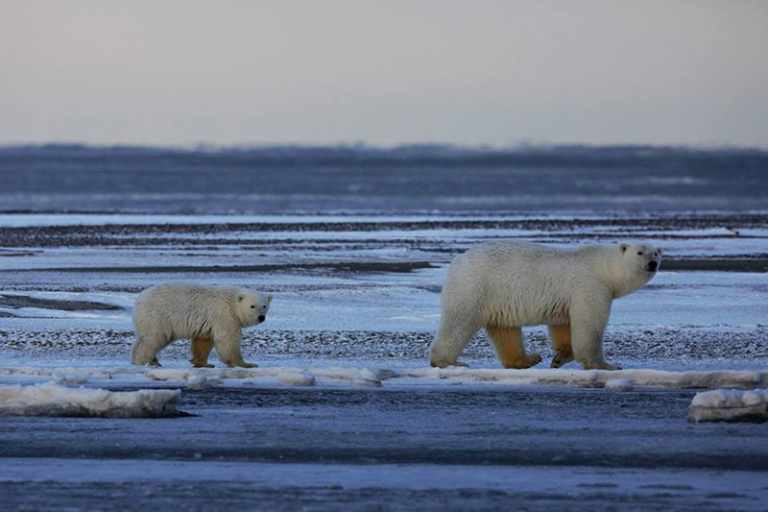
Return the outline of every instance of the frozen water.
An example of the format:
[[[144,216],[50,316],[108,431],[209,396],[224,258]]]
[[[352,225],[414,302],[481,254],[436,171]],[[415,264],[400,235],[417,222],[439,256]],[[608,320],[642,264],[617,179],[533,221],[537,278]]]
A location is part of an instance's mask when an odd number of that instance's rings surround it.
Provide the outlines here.
[[[737,390],[731,389],[718,389],[715,390],[697,393],[694,397],[689,408],[689,420],[693,422],[718,421],[768,421],[768,389]]]
[[[181,393],[177,390],[144,390],[125,392],[116,392],[99,389],[73,388],[51,383],[28,386],[0,386],[0,415],[35,416],[86,416],[131,418],[172,416],[178,414],[174,404]]]
[[[0,368],[0,382],[22,381],[31,382],[50,381],[94,384],[108,381],[110,385],[151,386],[155,383],[169,383],[174,386],[198,388],[223,386],[230,387],[274,386],[278,385],[301,386],[383,386],[390,387],[419,386],[442,387],[460,384],[472,385],[531,386],[553,386],[583,388],[602,388],[625,391],[640,387],[670,389],[710,389],[724,387],[749,389],[768,385],[768,371],[669,371],[638,369],[613,371],[597,370],[545,369],[510,370],[504,369],[478,369],[455,367],[443,369],[418,367],[346,367],[332,366],[296,366],[247,368],[164,368],[150,369],[138,367],[88,368],[12,367]]]

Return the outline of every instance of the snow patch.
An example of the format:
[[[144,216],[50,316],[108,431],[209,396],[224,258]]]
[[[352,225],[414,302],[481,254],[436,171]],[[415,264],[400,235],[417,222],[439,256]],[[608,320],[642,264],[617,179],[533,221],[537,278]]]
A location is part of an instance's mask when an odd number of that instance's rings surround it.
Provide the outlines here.
[[[558,385],[582,387],[602,387],[620,385],[607,383],[616,380],[622,381],[621,386],[638,386],[685,389],[727,387],[752,388],[768,383],[768,371],[687,371],[681,372],[641,369],[632,369],[615,371],[599,370],[535,369],[518,370],[496,369],[476,369],[457,367],[448,368],[407,369],[399,371],[398,376],[411,378],[449,380],[468,382],[485,382],[505,384],[538,385]]]
[[[64,416],[130,418],[163,417],[180,415],[175,406],[180,394],[180,390],[141,390],[129,392],[114,392],[101,389],[71,388],[52,383],[30,386],[0,386],[0,415],[43,416]]]
[[[741,390],[725,389],[715,390],[697,393],[690,404],[688,417],[690,422],[721,421],[768,421],[768,389]]]
[[[0,368],[0,379],[9,384],[46,380],[74,384],[108,380],[111,384],[126,383],[140,386],[148,381],[169,382],[175,386],[196,389],[225,385],[229,387],[278,384],[304,386],[318,385],[342,385],[367,386],[427,384],[438,385],[447,381],[454,383],[501,385],[549,385],[591,388],[604,388],[616,391],[626,391],[639,387],[680,389],[757,388],[768,386],[768,371],[667,371],[647,369],[631,369],[615,371],[570,369],[476,369],[464,367],[436,368],[401,368],[393,369],[357,367],[269,367],[247,368],[148,368],[138,367],[116,368],[36,368]]]

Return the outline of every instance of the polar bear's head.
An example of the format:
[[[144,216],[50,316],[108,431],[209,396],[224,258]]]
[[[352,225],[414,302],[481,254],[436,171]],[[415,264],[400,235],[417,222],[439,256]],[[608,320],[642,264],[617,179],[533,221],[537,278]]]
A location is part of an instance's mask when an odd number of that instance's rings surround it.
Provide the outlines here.
[[[639,288],[652,279],[660,268],[662,256],[662,251],[649,244],[638,244],[620,243],[617,247],[617,251],[620,263],[616,276],[620,282],[617,287],[617,296],[625,295]]]
[[[236,310],[238,318],[243,326],[255,325],[264,322],[272,299],[271,295],[248,291],[240,290],[237,295]]]

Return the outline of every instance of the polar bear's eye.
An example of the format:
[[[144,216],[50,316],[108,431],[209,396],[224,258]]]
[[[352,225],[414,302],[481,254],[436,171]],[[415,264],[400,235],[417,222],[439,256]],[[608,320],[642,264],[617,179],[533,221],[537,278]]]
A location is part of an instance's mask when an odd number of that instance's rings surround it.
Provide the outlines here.
[[[254,305],[249,306],[252,308],[250,309],[255,309],[256,306]]]
[[[639,255],[643,255],[643,252],[642,251],[638,251],[637,255],[638,254]]]

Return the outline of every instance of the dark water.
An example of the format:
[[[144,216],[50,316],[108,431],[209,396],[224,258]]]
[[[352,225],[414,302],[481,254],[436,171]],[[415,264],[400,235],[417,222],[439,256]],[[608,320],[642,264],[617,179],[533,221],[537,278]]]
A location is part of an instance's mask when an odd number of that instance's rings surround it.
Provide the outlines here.
[[[90,211],[176,213],[399,212],[520,212],[619,211],[642,212],[701,210],[740,211],[765,208],[768,203],[768,152],[755,150],[701,150],[655,147],[579,147],[526,148],[510,150],[468,149],[438,146],[408,146],[391,149],[360,147],[279,147],[248,149],[168,149],[125,147],[90,147],[75,145],[0,147],[0,212]]]
[[[169,506],[185,510],[538,510],[638,510],[765,510],[768,445],[763,424],[691,425],[684,421],[693,391],[639,391],[616,393],[585,389],[511,388],[503,391],[464,386],[453,390],[407,389],[316,389],[231,389],[185,390],[179,406],[196,416],[168,419],[122,420],[95,418],[5,418],[0,443],[0,493],[6,510],[139,510]]]

